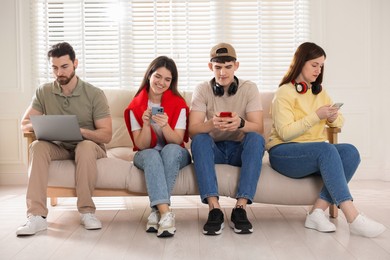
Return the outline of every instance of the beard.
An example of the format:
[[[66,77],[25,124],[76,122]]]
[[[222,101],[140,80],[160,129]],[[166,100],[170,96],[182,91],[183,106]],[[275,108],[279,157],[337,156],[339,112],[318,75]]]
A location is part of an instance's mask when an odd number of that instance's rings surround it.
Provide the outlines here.
[[[58,78],[56,79],[59,84],[62,85],[67,85],[72,79],[75,75],[75,68],[72,73],[69,77],[63,76],[56,77]]]

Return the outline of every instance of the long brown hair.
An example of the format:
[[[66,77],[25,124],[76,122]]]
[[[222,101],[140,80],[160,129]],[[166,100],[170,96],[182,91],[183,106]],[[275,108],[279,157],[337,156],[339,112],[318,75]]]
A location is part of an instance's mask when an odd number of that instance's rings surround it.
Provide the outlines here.
[[[178,90],[178,71],[175,63],[174,60],[166,56],[159,56],[152,61],[148,67],[146,71],[140,86],[136,94],[136,97],[145,87],[148,93],[149,92],[150,86],[150,78],[153,73],[158,69],[161,67],[164,67],[170,71],[172,75],[172,80],[169,89],[176,95],[181,97],[181,96]]]
[[[326,58],[326,54],[324,50],[319,46],[314,43],[310,42],[305,42],[300,45],[297,49],[294,55],[293,59],[287,72],[279,85],[279,87],[294,80],[298,77],[301,72],[303,67],[307,61],[323,56]],[[314,85],[319,85],[322,83],[324,71],[324,66],[323,66],[320,73],[315,82],[310,82]]]

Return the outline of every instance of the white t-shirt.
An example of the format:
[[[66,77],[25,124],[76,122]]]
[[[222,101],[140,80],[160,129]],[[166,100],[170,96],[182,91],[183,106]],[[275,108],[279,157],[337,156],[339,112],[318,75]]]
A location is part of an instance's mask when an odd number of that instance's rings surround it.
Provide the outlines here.
[[[156,134],[157,138],[157,143],[155,147],[153,147],[154,149],[159,150],[160,150],[166,145],[165,140],[163,137],[163,133],[161,128],[154,122],[152,122],[151,125]],[[184,107],[180,112],[180,114],[175,126],[175,129],[186,129],[186,110]],[[131,127],[132,131],[140,130],[142,128],[135,118],[134,114],[133,113],[131,109],[130,111],[130,115]],[[153,103],[149,100],[148,102],[148,106],[149,108],[162,106],[160,105],[162,104],[158,103],[159,104]]]

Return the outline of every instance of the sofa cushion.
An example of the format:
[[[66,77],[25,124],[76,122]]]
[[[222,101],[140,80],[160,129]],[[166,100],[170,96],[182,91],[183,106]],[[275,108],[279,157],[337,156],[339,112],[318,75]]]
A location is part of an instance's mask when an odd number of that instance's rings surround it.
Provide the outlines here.
[[[127,147],[132,148],[133,144],[125,124],[124,125],[124,120],[123,118],[113,117],[112,120],[112,140],[107,144],[105,145],[106,149],[109,149],[117,147]]]
[[[132,147],[114,147],[112,148],[107,150],[107,157],[110,158],[116,158],[128,161],[132,161],[134,157],[135,153],[135,152]]]
[[[125,109],[133,97],[136,91],[132,91],[123,89],[119,89],[103,88],[104,92],[108,101],[112,118],[112,139],[106,146],[106,150],[115,147],[133,147],[133,145],[125,124],[123,114]]]
[[[116,158],[103,158],[97,160],[98,176],[97,181],[96,188],[113,189],[126,189],[129,185],[128,178],[130,174],[132,168],[132,164],[131,162]],[[72,160],[57,160],[51,162],[49,170],[49,180],[48,185],[54,187],[58,187],[75,188],[75,162]]]
[[[313,204],[322,186],[321,177],[315,176],[299,179],[294,179],[286,177],[274,171],[270,166],[267,156],[263,159],[263,165],[256,193],[254,198],[254,202],[261,203],[289,205],[308,205]],[[97,159],[98,173],[96,188],[105,189],[115,189],[126,190],[131,194],[147,195],[146,185],[143,171],[134,166],[132,162],[116,158],[103,158],[98,160]],[[49,187],[66,187],[71,188],[75,187],[75,165],[73,160],[63,160],[61,161],[53,161],[50,165]],[[241,168],[223,164],[217,164],[216,169],[220,196],[234,197],[236,193],[239,176]],[[178,176],[173,190],[172,195],[195,195],[199,194],[193,163],[181,169]]]

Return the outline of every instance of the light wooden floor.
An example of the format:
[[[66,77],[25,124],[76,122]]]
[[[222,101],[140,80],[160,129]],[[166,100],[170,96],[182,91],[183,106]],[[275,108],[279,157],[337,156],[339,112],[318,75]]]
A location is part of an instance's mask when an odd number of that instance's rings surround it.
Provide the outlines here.
[[[204,236],[201,231],[207,216],[208,208],[200,203],[198,196],[173,197],[173,211],[176,215],[177,234],[172,238],[159,239],[153,234],[144,232],[146,220],[150,211],[147,197],[138,197],[94,198],[98,209],[97,214],[103,224],[103,229],[95,231],[87,231],[79,223],[79,216],[73,198],[60,199],[58,206],[49,208],[49,229],[32,237],[16,237],[15,232],[16,228],[25,222],[25,187],[0,186],[0,259],[170,259],[342,259],[390,259],[390,182],[366,181],[354,181],[350,186],[355,199],[355,203],[362,212],[387,226],[387,230],[379,237],[370,239],[349,235],[348,226],[342,213],[334,221],[337,227],[337,233],[321,233],[304,228],[303,224],[308,207],[295,207],[255,204],[249,206],[248,215],[254,226],[254,233],[247,235],[237,235],[228,227],[231,210],[234,204],[234,199],[220,198],[224,209],[226,226],[221,236]]]

